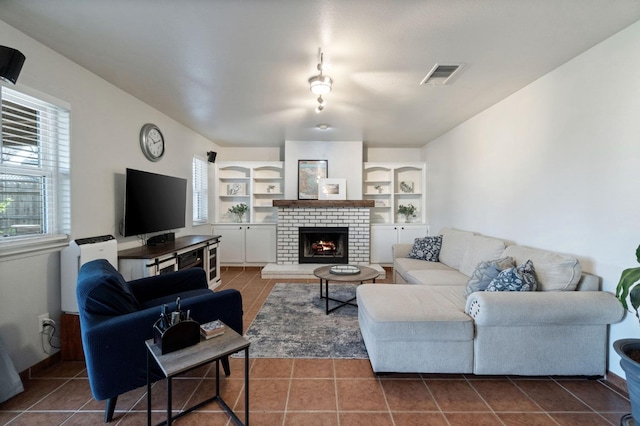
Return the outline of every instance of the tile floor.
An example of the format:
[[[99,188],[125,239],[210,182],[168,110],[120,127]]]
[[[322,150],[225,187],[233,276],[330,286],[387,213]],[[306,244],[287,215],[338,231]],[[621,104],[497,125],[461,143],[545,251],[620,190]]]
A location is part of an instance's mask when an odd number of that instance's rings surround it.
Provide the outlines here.
[[[629,403],[625,393],[619,393],[606,382],[582,379],[538,377],[533,378],[460,375],[391,375],[378,377],[374,375],[367,360],[319,359],[252,359],[250,365],[250,423],[254,425],[480,425],[617,425],[621,416],[629,411]],[[103,423],[104,403],[92,400],[83,362],[61,362],[37,374],[25,382],[25,392],[0,405],[0,424],[21,425],[90,425]],[[223,272],[223,288],[236,288],[242,292],[247,328],[276,282],[287,280],[261,280],[259,268],[246,269],[232,268]],[[174,411],[190,406],[212,394],[215,384],[214,368],[207,366],[173,382]],[[146,425],[146,391],[144,387],[119,397],[112,425]],[[232,375],[221,380],[222,397],[239,413],[240,419],[244,418],[243,359],[231,359]],[[230,425],[227,417],[214,402],[174,422],[179,425]],[[165,382],[158,382],[153,386],[152,421],[156,423],[164,420]]]

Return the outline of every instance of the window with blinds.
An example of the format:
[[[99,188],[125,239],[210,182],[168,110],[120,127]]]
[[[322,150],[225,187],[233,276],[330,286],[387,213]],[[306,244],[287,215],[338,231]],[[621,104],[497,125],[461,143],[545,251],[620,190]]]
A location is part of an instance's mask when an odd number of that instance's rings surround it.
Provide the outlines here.
[[[32,237],[65,234],[70,234],[70,155],[69,150],[70,128],[70,114],[68,109],[50,103],[5,87],[0,87],[1,130],[0,139],[0,242],[10,241],[21,237]]]
[[[208,187],[208,164],[204,159],[193,157],[192,166],[192,177],[193,219],[193,225],[200,225],[208,222],[208,197],[207,193]]]

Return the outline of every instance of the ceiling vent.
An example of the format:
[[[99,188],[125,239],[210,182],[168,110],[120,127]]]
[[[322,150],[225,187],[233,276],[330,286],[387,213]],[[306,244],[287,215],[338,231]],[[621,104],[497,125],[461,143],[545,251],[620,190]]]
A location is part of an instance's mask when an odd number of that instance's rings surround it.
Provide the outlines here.
[[[420,85],[442,85],[446,84],[449,80],[459,69],[461,65],[442,65],[436,64],[430,71],[423,79],[420,83]]]

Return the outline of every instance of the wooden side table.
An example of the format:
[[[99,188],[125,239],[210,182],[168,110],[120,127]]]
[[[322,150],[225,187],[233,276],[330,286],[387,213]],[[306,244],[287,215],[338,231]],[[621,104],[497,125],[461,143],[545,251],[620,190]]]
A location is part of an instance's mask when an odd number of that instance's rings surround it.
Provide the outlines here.
[[[172,421],[185,415],[213,401],[217,401],[220,406],[230,415],[235,424],[244,425],[241,421],[220,395],[219,388],[219,367],[220,359],[231,354],[244,350],[245,359],[244,363],[245,371],[245,425],[249,425],[249,341],[226,325],[224,334],[207,340],[203,339],[197,344],[180,350],[168,353],[163,355],[160,348],[150,339],[144,342],[147,348],[147,424],[151,426],[151,385],[149,369],[152,358],[158,364],[167,380],[167,421],[159,423],[171,425]],[[195,405],[172,417],[172,378],[178,375],[214,361],[216,365],[216,394],[212,397]]]

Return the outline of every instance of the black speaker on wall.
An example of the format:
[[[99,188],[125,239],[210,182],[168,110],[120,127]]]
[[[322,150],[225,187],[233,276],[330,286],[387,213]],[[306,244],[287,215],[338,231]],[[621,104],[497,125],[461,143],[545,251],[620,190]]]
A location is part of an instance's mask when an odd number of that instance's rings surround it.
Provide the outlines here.
[[[0,46],[0,79],[16,84],[19,75],[25,61],[25,57],[19,50],[4,46]]]
[[[215,163],[215,158],[216,160],[217,153],[213,151],[209,151],[208,153],[207,151],[207,156],[208,162]]]

